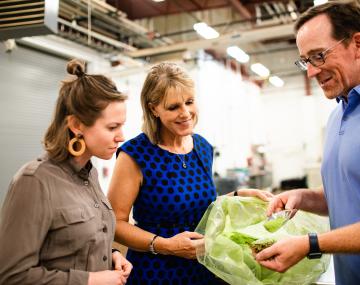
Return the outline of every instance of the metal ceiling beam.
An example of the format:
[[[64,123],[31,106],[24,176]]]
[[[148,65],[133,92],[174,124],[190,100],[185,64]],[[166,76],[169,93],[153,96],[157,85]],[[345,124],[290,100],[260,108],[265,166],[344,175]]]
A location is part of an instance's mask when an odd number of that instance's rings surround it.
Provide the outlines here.
[[[237,11],[244,19],[251,20],[253,17],[246,7],[239,1],[241,0],[228,0]]]
[[[294,35],[293,28],[293,24],[285,24],[281,25],[275,26],[255,29],[245,31],[241,31],[234,33],[225,34],[215,39],[206,40],[206,39],[197,40],[178,43],[170,45],[153,48],[142,49],[140,50],[128,52],[125,54],[133,58],[138,58],[161,54],[170,53],[179,51],[192,50],[213,48],[220,45],[236,45],[244,43],[264,41],[270,39],[279,38],[290,37]]]

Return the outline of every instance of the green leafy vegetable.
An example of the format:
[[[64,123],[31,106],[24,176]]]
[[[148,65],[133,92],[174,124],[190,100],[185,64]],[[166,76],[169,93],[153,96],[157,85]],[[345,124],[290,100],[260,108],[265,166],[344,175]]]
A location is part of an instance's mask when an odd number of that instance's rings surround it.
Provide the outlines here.
[[[275,239],[271,238],[265,238],[263,239],[259,239],[251,243],[250,246],[254,251],[256,253],[257,253],[268,247],[269,247],[275,243],[276,241]]]
[[[264,223],[264,225],[265,229],[272,233],[275,232],[281,228],[284,224],[286,222],[286,218],[284,217],[278,217],[276,218],[268,221]]]

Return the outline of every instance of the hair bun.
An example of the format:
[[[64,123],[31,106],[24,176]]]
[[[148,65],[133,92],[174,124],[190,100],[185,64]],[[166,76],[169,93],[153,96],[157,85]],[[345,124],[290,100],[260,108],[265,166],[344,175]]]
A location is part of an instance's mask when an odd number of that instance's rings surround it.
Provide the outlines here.
[[[81,76],[85,75],[85,62],[81,61],[77,59],[72,59],[72,60],[68,62],[67,67],[67,72],[70,74],[75,75],[78,77],[83,77]]]

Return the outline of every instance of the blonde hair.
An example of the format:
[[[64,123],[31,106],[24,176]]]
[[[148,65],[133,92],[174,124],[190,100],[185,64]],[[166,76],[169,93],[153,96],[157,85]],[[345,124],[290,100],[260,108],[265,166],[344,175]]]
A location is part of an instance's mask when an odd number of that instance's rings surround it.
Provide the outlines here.
[[[194,82],[186,72],[177,64],[168,62],[163,62],[152,67],[145,80],[141,93],[141,104],[143,112],[143,121],[142,130],[153,144],[158,144],[160,141],[160,137],[161,123],[159,118],[155,117],[150,108],[149,104],[156,106],[160,104],[167,96],[170,90],[174,90],[177,92],[181,92],[194,93]]]
[[[85,73],[85,64],[79,60],[73,59],[67,63],[67,72],[77,77],[72,79],[63,81],[59,93],[52,121],[49,126],[45,134],[43,144],[50,157],[56,161],[60,162],[66,160],[70,155],[67,148],[69,141],[75,136],[68,127],[67,122],[67,117],[72,114],[82,123],[87,126],[92,126],[101,115],[101,112],[107,107],[110,102],[126,100],[126,96],[117,90],[115,84],[109,79],[102,75],[89,75]]]

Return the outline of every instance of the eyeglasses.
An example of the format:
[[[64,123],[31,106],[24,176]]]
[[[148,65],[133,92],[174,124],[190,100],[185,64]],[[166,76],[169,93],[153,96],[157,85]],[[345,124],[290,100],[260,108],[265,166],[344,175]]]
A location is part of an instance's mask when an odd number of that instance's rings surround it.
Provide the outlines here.
[[[345,40],[347,38],[343,38],[343,39],[339,41],[332,46],[319,53],[312,55],[307,58],[301,58],[296,61],[295,60],[295,64],[302,70],[306,72],[308,68],[307,65],[309,62],[312,66],[317,67],[318,67],[324,64],[325,62],[325,55],[334,48]]]

